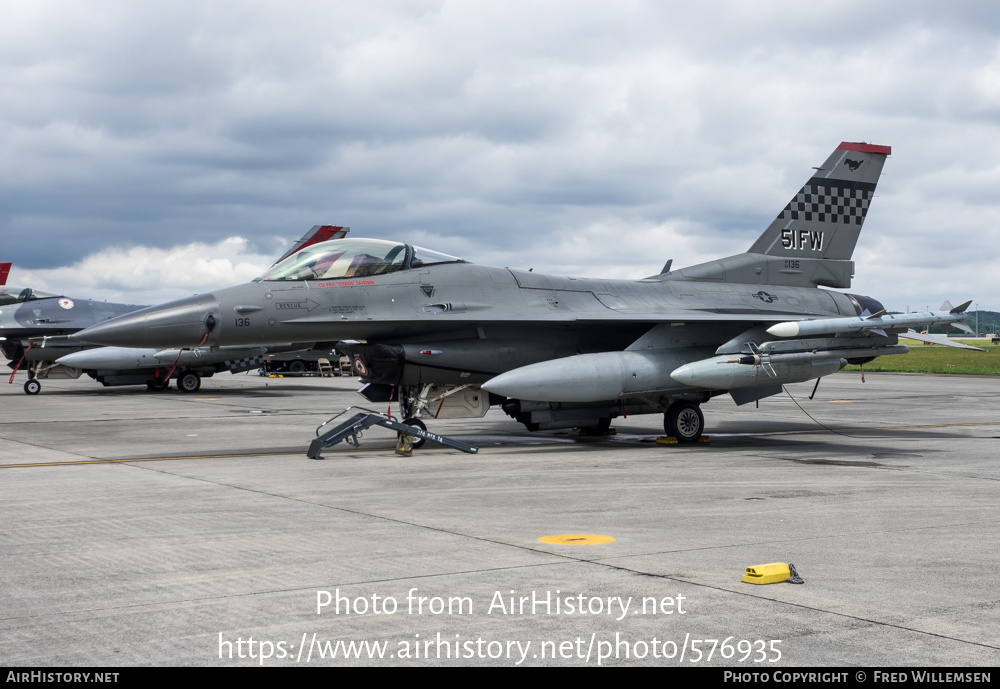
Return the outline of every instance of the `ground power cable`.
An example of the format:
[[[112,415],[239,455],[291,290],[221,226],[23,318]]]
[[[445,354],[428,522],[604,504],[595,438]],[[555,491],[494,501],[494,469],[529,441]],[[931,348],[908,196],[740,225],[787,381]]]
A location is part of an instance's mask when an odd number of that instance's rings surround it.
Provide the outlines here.
[[[845,437],[856,439],[871,439],[871,436],[864,436],[852,435],[832,428],[826,425],[811,415],[792,395],[786,386],[782,385],[781,387],[787,395],[799,409],[804,414],[820,427],[832,433]],[[920,439],[901,436],[879,436],[880,438],[913,441]],[[812,399],[816,391],[815,387],[813,392],[808,399]],[[819,380],[817,380],[817,389]]]
[[[197,349],[203,346],[209,337],[215,324],[214,319],[211,319],[211,321],[206,323],[206,331],[198,344],[193,349]],[[170,377],[174,372],[185,348],[180,348],[173,364],[163,380],[165,384],[169,384]]]

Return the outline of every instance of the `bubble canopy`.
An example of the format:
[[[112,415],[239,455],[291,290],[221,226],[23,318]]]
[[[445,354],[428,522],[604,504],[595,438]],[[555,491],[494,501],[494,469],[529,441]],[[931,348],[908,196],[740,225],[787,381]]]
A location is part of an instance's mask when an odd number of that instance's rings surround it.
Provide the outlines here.
[[[352,238],[331,240],[307,247],[274,266],[256,280],[273,281],[295,281],[377,276],[408,269],[443,263],[464,263],[465,261],[456,257],[410,245],[385,240]]]
[[[25,302],[35,300],[53,298],[61,296],[34,289],[10,286],[0,286],[0,306]]]

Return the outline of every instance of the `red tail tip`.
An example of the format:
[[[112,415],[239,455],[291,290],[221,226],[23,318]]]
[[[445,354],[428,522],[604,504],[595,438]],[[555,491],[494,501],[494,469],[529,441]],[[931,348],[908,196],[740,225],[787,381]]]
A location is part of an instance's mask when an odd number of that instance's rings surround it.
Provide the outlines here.
[[[891,155],[891,146],[874,145],[862,142],[843,142],[838,146],[838,150],[843,150]]]

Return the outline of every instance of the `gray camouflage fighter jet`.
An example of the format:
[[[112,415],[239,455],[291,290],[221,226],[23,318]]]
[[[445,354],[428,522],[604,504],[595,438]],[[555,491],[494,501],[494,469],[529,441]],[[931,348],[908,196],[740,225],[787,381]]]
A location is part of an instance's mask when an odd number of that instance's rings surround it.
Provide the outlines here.
[[[79,377],[81,371],[54,364],[55,360],[65,355],[88,348],[79,342],[66,340],[60,337],[83,329],[97,323],[143,308],[143,306],[71,298],[28,288],[2,285],[0,289],[0,351],[9,361],[8,366],[16,372],[22,365],[27,369],[29,378],[24,387],[26,393],[35,394],[42,389],[37,377],[68,378]],[[34,344],[32,338],[57,338],[49,342]]]
[[[68,339],[68,335],[124,314],[146,307],[72,298],[21,287],[5,286],[11,263],[0,263],[0,349],[14,372],[23,366],[29,374],[23,388],[27,394],[37,394],[41,389],[41,379],[77,378],[85,373],[106,386],[145,385],[152,390],[165,389],[173,375],[180,391],[193,392],[200,388],[200,379],[225,370],[236,373],[261,367],[269,352],[302,350],[313,345],[284,343],[281,347],[199,348],[181,353],[159,351],[163,348],[141,350],[132,348],[96,347]],[[280,261],[313,244],[344,237],[350,228],[330,225],[318,225],[313,227],[281,257]]]
[[[684,442],[697,441],[705,427],[700,405],[726,392],[740,405],[780,393],[783,384],[811,380],[882,355],[907,352],[897,341],[915,323],[948,323],[962,328],[966,305],[937,312],[891,316],[872,298],[835,291],[850,286],[855,268],[851,258],[890,147],[844,141],[821,165],[746,253],[690,267],[636,280],[580,279],[475,265],[456,257],[401,243],[371,239],[348,239],[314,245],[277,264],[254,282],[138,311],[87,329],[76,336],[86,342],[133,347],[192,347],[198,345],[247,345],[302,341],[332,341],[352,358],[355,371],[367,383],[360,392],[371,401],[397,400],[405,422],[422,426],[421,418],[477,417],[496,403],[530,430],[572,427],[606,429],[621,414],[663,413],[666,432]]]

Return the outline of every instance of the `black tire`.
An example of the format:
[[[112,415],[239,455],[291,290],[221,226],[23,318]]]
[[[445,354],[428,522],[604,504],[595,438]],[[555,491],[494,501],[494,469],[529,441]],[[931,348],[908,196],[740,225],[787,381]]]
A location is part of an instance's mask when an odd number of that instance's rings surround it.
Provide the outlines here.
[[[665,415],[664,428],[667,435],[677,438],[678,443],[695,443],[702,436],[704,429],[704,417],[698,405],[691,402],[683,401],[671,405]]]
[[[610,417],[599,419],[598,424],[584,428],[590,435],[602,435],[607,434],[611,426],[612,420]]]
[[[35,395],[39,393],[41,389],[41,385],[36,379],[32,378],[24,383],[24,392],[29,395]]]
[[[179,391],[187,393],[193,393],[200,390],[201,382],[201,378],[196,372],[190,371],[184,371],[176,378],[176,386]]]
[[[307,368],[305,362],[298,360],[294,360],[288,365],[288,369],[289,373],[298,374],[302,374],[306,372]]]
[[[426,426],[419,418],[409,418],[402,421],[403,424],[413,426],[425,431],[426,431]],[[421,448],[426,443],[426,439],[421,437],[413,436],[412,448],[417,449]]]
[[[147,381],[147,390],[153,392],[157,392],[166,390],[169,386],[169,379],[162,381],[160,381],[154,378]]]

